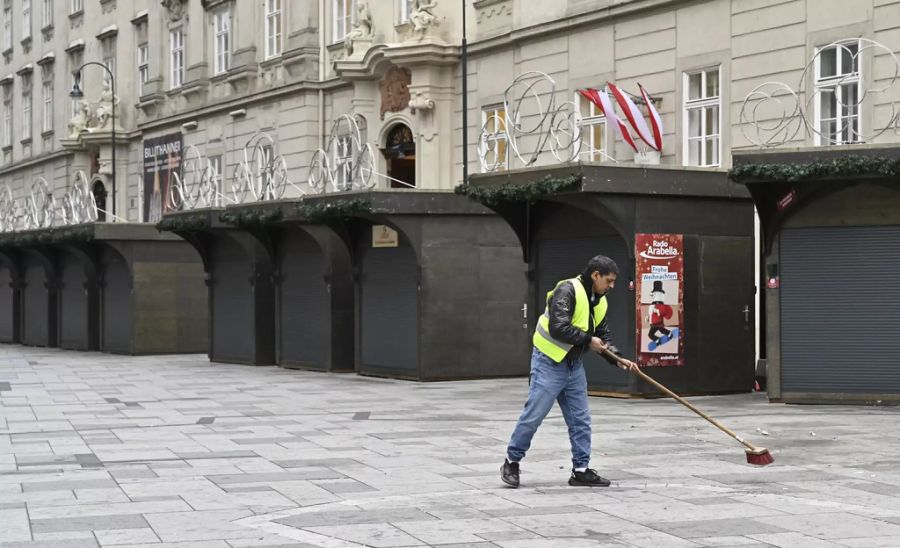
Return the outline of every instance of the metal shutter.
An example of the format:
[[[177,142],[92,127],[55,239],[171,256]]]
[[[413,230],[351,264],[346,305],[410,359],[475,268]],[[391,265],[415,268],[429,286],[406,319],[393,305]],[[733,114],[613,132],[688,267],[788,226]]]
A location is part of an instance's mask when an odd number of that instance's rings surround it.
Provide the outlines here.
[[[104,283],[102,301],[103,338],[101,345],[104,351],[112,352],[129,353],[133,352],[133,316],[131,282],[129,269],[124,259],[116,253],[109,253],[104,269]]]
[[[12,283],[11,274],[8,268],[0,264],[0,342],[4,342],[8,343],[13,341],[14,333],[14,324],[15,320],[14,315],[15,311],[14,300],[14,291],[10,284]]]
[[[85,288],[86,277],[83,269],[73,257],[62,255],[60,276],[62,284],[59,294],[60,304],[60,346],[63,348],[83,350],[88,348],[88,301]]]
[[[783,229],[780,240],[781,372],[783,392],[844,393],[900,393],[900,339],[897,335],[900,316],[900,226],[878,227],[843,227]]]
[[[537,283],[533,318],[543,314],[546,308],[546,295],[560,280],[574,277],[582,272],[591,258],[599,254],[607,255],[615,261],[620,269],[620,281],[608,296],[609,307],[607,318],[614,343],[628,356],[634,356],[633,327],[628,324],[628,310],[634,307],[634,294],[627,290],[627,283],[630,278],[627,268],[629,262],[623,238],[615,236],[599,236],[586,238],[544,239],[537,243]],[[604,390],[627,387],[630,380],[627,373],[610,365],[606,360],[591,352],[586,352],[583,357],[590,388],[594,390]]]
[[[250,283],[249,259],[239,245],[228,241],[219,240],[213,246],[211,256],[211,266],[213,282],[212,293],[212,305],[213,339],[211,345],[211,357],[216,360],[225,361],[252,362],[255,360],[254,351],[254,335],[256,327],[253,289]]]
[[[328,290],[325,281],[325,261],[321,250],[312,238],[301,233],[288,232],[282,241],[279,263],[281,277],[280,296],[280,358],[283,363],[327,369],[331,339],[330,320],[331,314]]]
[[[45,272],[43,266],[37,262],[26,258],[24,264],[24,278],[26,286],[23,292],[23,300],[22,307],[24,315],[24,321],[22,338],[23,344],[35,346],[48,346],[48,314],[49,310],[48,297],[48,291],[45,285]]]
[[[360,288],[361,316],[360,328],[361,350],[361,371],[383,369],[392,370],[418,376],[418,294],[417,263],[414,251],[409,247],[391,248],[365,248],[361,250],[361,264],[362,276]]]

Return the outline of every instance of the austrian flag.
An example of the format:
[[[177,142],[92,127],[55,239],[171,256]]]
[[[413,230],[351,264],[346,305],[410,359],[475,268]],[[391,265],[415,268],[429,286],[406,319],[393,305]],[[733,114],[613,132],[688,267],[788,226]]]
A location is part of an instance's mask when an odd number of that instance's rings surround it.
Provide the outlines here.
[[[652,99],[643,87],[638,84],[643,101],[647,106],[650,119],[650,127],[648,127],[643,115],[629,95],[623,92],[612,83],[608,83],[607,88],[613,96],[629,123],[631,127],[641,140],[654,150],[661,151],[663,130],[661,117],[653,104]],[[605,90],[590,89],[579,90],[577,92],[594,103],[614,126],[625,141],[638,153],[638,146],[623,121],[617,116]]]

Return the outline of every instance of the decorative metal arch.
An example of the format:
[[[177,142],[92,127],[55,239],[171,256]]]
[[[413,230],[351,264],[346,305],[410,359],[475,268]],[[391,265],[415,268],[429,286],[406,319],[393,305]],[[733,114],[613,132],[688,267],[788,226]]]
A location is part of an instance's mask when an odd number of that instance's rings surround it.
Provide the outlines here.
[[[897,132],[900,125],[900,108],[895,87],[900,76],[900,61],[894,52],[880,43],[866,38],[853,38],[835,41],[818,49],[804,68],[797,86],[793,88],[782,82],[768,81],[753,89],[744,99],[740,112],[741,133],[747,141],[759,147],[766,148],[780,146],[796,138],[802,128],[809,134],[817,136],[822,144],[841,144],[849,142],[870,142],[891,129]],[[874,104],[881,97],[879,104],[888,106],[890,116],[882,126],[876,126],[867,131],[859,121],[854,125],[855,116],[838,116],[832,132],[824,132],[809,115],[821,98],[822,90],[814,86],[807,90],[808,82],[815,77],[815,68],[820,64],[823,53],[833,49],[854,67],[860,67],[863,54],[869,54],[873,61],[877,58],[883,63],[892,63],[890,70],[882,70],[883,75],[870,87],[866,86],[859,69],[835,77],[827,86],[830,90],[859,80],[860,92],[856,98],[836,100],[836,106],[839,111],[859,114],[866,103]],[[850,44],[859,44],[855,52]],[[802,97],[807,98],[804,104]]]
[[[288,184],[303,194],[307,193],[289,180],[286,159],[278,153],[276,141],[267,133],[260,132],[253,135],[243,147],[241,160],[234,169],[232,180],[231,191],[234,202],[241,203],[252,201],[261,201],[276,200],[282,198]]]
[[[483,123],[478,146],[478,153],[482,169],[486,172],[496,171],[506,164],[507,153],[503,149],[503,142],[512,153],[510,159],[516,158],[523,168],[534,165],[547,149],[560,163],[573,161],[579,156],[581,144],[581,117],[573,101],[567,101],[557,104],[556,84],[552,77],[540,71],[530,71],[520,75],[505,89],[503,105],[505,116],[501,118],[495,115],[488,116]]]
[[[316,150],[311,160],[307,182],[316,191],[322,193],[369,189],[375,185],[375,160],[372,148],[363,138],[359,121],[365,121],[361,116],[344,114],[337,118],[334,122],[325,148]]]

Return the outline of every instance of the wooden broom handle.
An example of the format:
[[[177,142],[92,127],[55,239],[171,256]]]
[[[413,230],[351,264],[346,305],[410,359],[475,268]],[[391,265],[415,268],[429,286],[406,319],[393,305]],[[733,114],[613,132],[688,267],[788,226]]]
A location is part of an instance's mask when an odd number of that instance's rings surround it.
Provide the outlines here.
[[[637,375],[691,410],[752,451],[758,451],[759,449],[740,437],[734,432],[687,401],[645,373],[639,368],[633,370]],[[602,353],[614,359],[619,363],[623,363],[623,359],[605,348]]]

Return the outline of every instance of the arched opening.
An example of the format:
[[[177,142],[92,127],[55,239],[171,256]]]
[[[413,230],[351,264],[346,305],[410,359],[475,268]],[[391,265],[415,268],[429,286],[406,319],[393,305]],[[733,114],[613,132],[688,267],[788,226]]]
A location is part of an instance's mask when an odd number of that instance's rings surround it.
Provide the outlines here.
[[[387,162],[387,175],[391,177],[390,188],[408,188],[416,186],[416,148],[414,136],[410,128],[406,124],[398,123],[389,130],[383,152]]]
[[[107,192],[104,184],[101,180],[97,180],[93,183],[91,191],[95,200],[98,212],[97,222],[106,222],[106,209],[107,211],[106,202]]]

